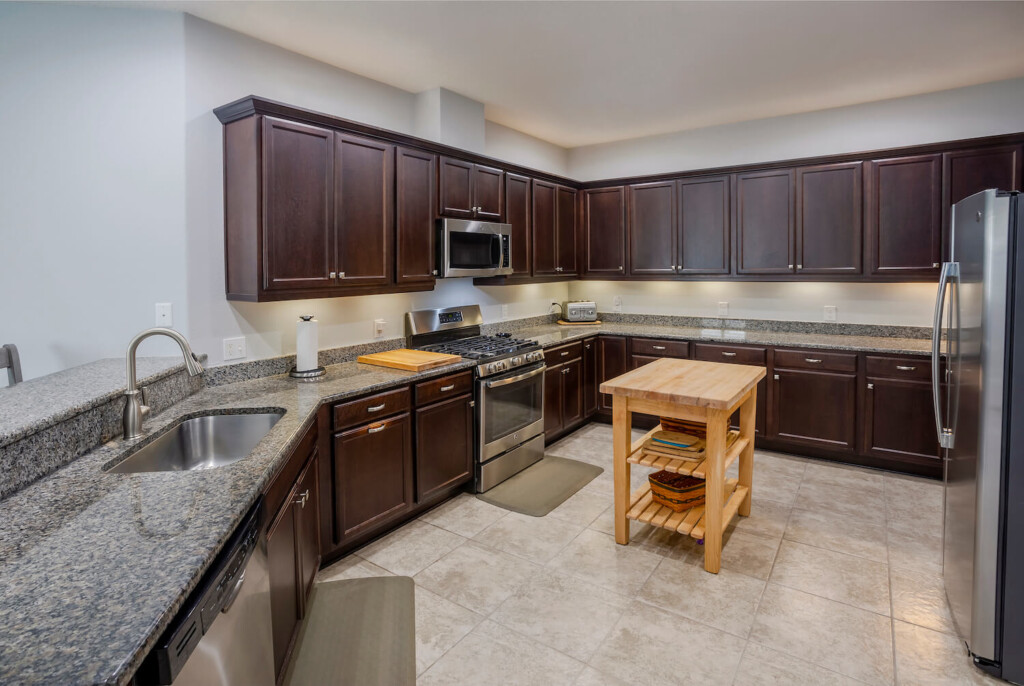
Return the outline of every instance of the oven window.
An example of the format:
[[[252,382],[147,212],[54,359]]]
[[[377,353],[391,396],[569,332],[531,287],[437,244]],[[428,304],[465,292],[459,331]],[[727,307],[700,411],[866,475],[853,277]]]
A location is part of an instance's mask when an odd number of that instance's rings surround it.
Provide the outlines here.
[[[448,236],[449,244],[449,265],[454,268],[465,269],[489,268],[498,267],[498,255],[495,249],[497,243],[495,234],[452,231]]]
[[[484,414],[481,430],[483,434],[483,442],[487,444],[520,430],[542,418],[543,402],[542,392],[544,375],[540,374],[529,379],[497,388],[484,388],[485,399],[484,404]]]

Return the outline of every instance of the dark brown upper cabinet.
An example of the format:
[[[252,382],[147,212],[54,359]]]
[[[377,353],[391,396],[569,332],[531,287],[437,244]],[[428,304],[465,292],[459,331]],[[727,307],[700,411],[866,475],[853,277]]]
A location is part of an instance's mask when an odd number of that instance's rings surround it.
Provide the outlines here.
[[[794,171],[785,169],[769,171],[738,174],[736,178],[736,202],[737,224],[736,232],[737,260],[736,273],[749,275],[792,274],[795,270]]]
[[[534,179],[532,185],[532,210],[531,215],[532,235],[533,273],[536,276],[549,275],[559,275],[570,276],[576,274],[576,190],[567,187]]]
[[[858,275],[863,272],[863,223],[862,218],[863,196],[862,186],[863,165],[860,161],[798,168],[796,172],[796,273],[801,274],[845,274]]]
[[[432,286],[435,280],[436,191],[436,155],[408,148],[400,147],[396,151],[395,175],[396,179],[395,211],[396,219],[396,283],[421,283]]]
[[[941,155],[936,154],[873,160],[866,164],[866,226],[868,271],[872,276],[937,277],[942,259],[941,201]]]
[[[576,275],[577,271],[576,255],[577,251],[576,233],[577,227],[577,190],[561,185],[557,187],[556,198],[557,254],[558,265],[557,270],[561,275]]]
[[[994,188],[1005,191],[1021,190],[1022,165],[1024,156],[1024,145],[1009,145],[977,148],[944,153],[943,158],[944,182],[943,187],[943,221],[944,255],[948,256],[948,245],[951,217],[951,206],[967,197],[981,191]]]
[[[479,165],[454,158],[443,156],[439,158],[439,199],[440,215],[449,217],[495,221],[501,221],[504,199],[504,172],[500,169]]]
[[[228,254],[235,259],[227,265],[227,294],[256,295],[255,267],[261,255],[264,261],[262,289],[274,291],[330,287],[334,282],[335,229],[334,224],[334,131],[266,117],[262,119],[263,158],[262,191],[265,205],[262,250],[248,240],[249,223],[256,221],[257,204],[240,192],[249,175],[256,178],[256,169],[244,155],[229,160],[226,170],[228,211],[227,230]],[[257,119],[236,122],[242,126],[229,130],[227,145],[231,145],[237,136],[242,142]]]
[[[628,224],[629,246],[629,275],[634,276],[648,276],[652,275],[671,276],[677,272],[677,256],[679,252],[679,235],[676,211],[676,181],[666,181],[633,185],[629,187],[629,220]]]
[[[626,200],[626,191],[622,185],[608,188],[586,190],[583,194],[584,214],[584,257],[583,274],[590,276],[623,276],[625,272]]]
[[[335,211],[337,255],[336,267],[338,280],[343,286],[386,285],[391,282],[393,270],[394,212],[394,146],[370,139],[335,133]]]
[[[679,180],[678,185],[679,248],[676,264],[678,274],[695,275],[729,274],[730,270],[730,245],[731,223],[730,180],[728,176]]]
[[[527,177],[507,172],[505,176],[505,222],[511,226],[511,259],[514,275],[523,276],[530,276],[532,272],[531,208],[531,180]]]

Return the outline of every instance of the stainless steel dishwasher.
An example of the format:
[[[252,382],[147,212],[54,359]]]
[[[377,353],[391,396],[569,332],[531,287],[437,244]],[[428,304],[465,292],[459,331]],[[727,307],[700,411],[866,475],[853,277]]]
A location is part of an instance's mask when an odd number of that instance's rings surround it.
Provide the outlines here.
[[[141,686],[152,684],[183,686],[273,686],[275,681],[271,621],[270,589],[265,544],[259,534],[262,498],[248,513],[195,591],[151,652],[136,675],[135,682]]]

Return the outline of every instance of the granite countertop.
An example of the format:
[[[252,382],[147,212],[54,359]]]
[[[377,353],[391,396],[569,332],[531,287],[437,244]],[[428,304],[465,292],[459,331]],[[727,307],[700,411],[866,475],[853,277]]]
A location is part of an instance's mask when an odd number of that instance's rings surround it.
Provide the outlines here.
[[[301,383],[282,375],[208,387],[146,421],[146,437],[129,445],[118,438],[0,502],[0,683],[126,684],[250,507],[262,493],[288,453],[314,420],[319,405],[472,367],[474,362],[464,362],[418,374],[350,362],[329,366],[326,377],[316,383]],[[273,409],[286,412],[248,458],[214,470],[136,474],[111,474],[101,471],[179,420],[207,412],[225,413]],[[918,339],[747,331],[745,340],[706,335],[703,329],[645,324],[611,323],[593,326],[544,325],[516,330],[516,336],[531,338],[548,347],[597,333],[912,354],[928,353],[929,341]],[[176,364],[155,373],[172,372]]]

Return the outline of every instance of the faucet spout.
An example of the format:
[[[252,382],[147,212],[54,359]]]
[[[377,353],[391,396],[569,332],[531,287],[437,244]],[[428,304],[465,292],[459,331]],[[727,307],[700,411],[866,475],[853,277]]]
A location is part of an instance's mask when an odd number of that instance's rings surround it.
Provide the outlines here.
[[[169,328],[158,327],[145,330],[133,337],[129,344],[126,357],[127,388],[125,394],[127,399],[123,415],[124,440],[136,439],[142,435],[142,423],[150,408],[145,404],[137,385],[136,351],[140,343],[147,338],[157,335],[164,335],[175,341],[181,349],[186,369],[191,377],[203,373],[203,367],[191,349],[187,339],[178,332]]]

